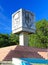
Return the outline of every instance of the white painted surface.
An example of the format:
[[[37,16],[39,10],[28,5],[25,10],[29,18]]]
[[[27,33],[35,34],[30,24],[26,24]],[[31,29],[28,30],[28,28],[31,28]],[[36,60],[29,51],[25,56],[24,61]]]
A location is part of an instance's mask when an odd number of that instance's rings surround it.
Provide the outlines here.
[[[24,32],[20,33],[19,38],[19,45],[24,46],[28,46],[28,33],[22,33]]]
[[[25,33],[25,31],[29,33],[30,31],[30,33],[34,33],[35,29],[34,20],[34,14],[30,12],[23,9],[21,9],[16,12],[12,14],[12,33],[16,33],[24,31]],[[21,28],[21,29],[20,30],[20,28]]]
[[[13,58],[12,60],[12,64],[15,65],[21,65],[22,60],[21,60],[17,58]]]
[[[12,64],[15,65],[33,65],[31,64],[26,61],[24,61],[18,58],[12,58]]]

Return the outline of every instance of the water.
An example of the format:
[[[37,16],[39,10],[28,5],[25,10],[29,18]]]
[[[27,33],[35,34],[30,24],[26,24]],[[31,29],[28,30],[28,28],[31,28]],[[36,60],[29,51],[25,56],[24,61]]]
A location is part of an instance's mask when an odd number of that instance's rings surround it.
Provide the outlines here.
[[[26,61],[30,63],[36,63],[43,64],[47,64],[48,65],[48,60],[42,59],[38,58],[40,59],[34,58],[19,58],[22,60]]]

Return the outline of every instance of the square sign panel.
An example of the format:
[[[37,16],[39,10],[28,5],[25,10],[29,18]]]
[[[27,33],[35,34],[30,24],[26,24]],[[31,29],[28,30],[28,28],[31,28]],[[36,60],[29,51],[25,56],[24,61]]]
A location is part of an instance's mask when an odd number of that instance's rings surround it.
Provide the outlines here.
[[[21,9],[16,12],[12,14],[12,33],[17,33],[24,32],[31,33],[35,33],[35,29],[34,20],[34,14],[30,12],[23,9]]]

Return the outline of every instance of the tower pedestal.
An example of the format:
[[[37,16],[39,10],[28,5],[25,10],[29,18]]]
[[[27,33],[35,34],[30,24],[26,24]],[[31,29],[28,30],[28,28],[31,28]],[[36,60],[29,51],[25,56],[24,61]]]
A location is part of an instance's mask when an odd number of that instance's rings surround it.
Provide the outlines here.
[[[22,32],[21,34],[20,32],[19,39],[19,45],[24,46],[28,46],[28,42],[30,42],[28,40],[29,36],[28,38],[28,33],[26,33]]]

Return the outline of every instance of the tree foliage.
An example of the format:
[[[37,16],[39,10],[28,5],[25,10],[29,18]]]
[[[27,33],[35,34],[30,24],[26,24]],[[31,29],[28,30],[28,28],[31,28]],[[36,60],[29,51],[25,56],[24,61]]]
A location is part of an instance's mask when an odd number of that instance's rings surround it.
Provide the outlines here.
[[[19,36],[15,34],[10,34],[9,41],[10,45],[14,45],[14,44],[18,45],[19,43]]]
[[[8,45],[9,41],[8,43],[9,38],[8,34],[0,34],[0,47],[8,46]]]
[[[46,20],[41,20],[37,22],[36,23],[36,33],[31,35],[30,34],[29,41],[30,39],[29,46],[44,48],[47,48],[48,46],[48,21]]]
[[[11,46],[9,45],[14,45],[19,43],[18,39],[18,35],[14,34],[9,34],[11,35],[5,34],[0,34],[0,47]]]

